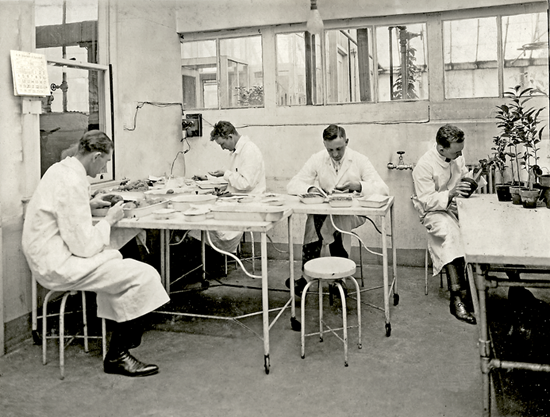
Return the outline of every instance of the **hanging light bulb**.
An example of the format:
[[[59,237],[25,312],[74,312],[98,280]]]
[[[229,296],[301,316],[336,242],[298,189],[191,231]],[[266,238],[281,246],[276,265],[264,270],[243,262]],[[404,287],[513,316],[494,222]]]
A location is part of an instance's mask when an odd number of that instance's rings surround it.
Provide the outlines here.
[[[319,12],[317,8],[317,0],[311,0],[311,6],[310,15],[307,21],[307,29],[311,34],[318,35],[321,33],[324,28],[323,22]]]

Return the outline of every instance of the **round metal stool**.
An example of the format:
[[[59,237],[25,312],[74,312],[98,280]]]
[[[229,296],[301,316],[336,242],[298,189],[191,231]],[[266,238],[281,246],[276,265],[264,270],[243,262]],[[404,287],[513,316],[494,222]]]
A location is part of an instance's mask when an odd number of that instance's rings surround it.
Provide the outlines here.
[[[355,262],[349,259],[340,257],[322,257],[308,261],[304,266],[304,277],[308,281],[302,293],[301,300],[301,357],[305,358],[305,336],[320,335],[320,341],[323,341],[323,334],[329,332],[333,333],[336,336],[344,343],[344,350],[345,366],[348,366],[348,351],[346,295],[341,283],[348,278],[353,282],[356,288],[357,308],[357,318],[358,322],[357,326],[351,326],[348,328],[358,327],[358,349],[362,348],[361,335],[361,306],[359,285],[353,275],[356,271],[356,266]],[[338,288],[342,304],[342,316],[343,320],[342,327],[333,329],[326,324],[323,319],[323,288],[322,283],[326,281],[334,285]],[[308,290],[314,282],[318,282],[319,302],[319,332],[305,334],[305,303]],[[336,331],[343,330],[343,339]]]

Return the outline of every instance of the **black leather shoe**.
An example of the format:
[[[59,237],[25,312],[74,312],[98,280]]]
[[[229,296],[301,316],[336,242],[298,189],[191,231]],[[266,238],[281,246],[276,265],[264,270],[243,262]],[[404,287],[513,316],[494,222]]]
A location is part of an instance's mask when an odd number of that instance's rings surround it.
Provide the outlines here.
[[[160,371],[157,365],[143,363],[134,357],[129,352],[125,352],[118,358],[114,360],[111,360],[107,358],[104,361],[104,372],[111,374],[118,374],[133,377],[147,376],[156,374]]]
[[[295,281],[295,295],[300,297],[303,291],[303,290],[307,284],[307,280],[305,278],[301,277],[301,278]],[[288,278],[285,282],[286,287],[290,289],[290,278]]]
[[[451,314],[455,316],[458,320],[466,322],[466,323],[475,325],[476,321],[475,317],[467,311],[465,304],[459,299],[451,302],[450,306],[450,310]]]

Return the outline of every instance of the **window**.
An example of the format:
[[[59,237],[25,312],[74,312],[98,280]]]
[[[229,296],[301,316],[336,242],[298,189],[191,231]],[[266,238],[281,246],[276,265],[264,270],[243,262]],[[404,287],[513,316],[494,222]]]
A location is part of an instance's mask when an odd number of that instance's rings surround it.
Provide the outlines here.
[[[42,113],[40,117],[41,176],[53,164],[68,155],[72,155],[79,140],[86,131],[99,128],[112,138],[110,127],[108,66],[98,64],[98,39],[97,34],[98,0],[87,0],[83,2],[76,0],[37,0],[35,9],[36,35],[36,51],[45,55],[48,63],[48,76],[50,84],[51,94],[42,99]],[[113,179],[114,157],[105,171],[94,180],[97,181]]]
[[[378,101],[404,100],[422,100],[428,98],[428,70],[426,53],[427,47],[426,24],[421,23],[397,26],[381,26],[376,28],[376,37],[378,65]]]
[[[277,72],[277,105],[282,106],[317,104],[322,103],[322,72],[320,58],[320,41],[318,36],[313,36],[304,31],[295,33],[283,34],[276,34]]]
[[[419,100],[428,98],[428,71],[426,53],[426,24],[413,24],[406,26],[385,26],[376,28],[376,43],[374,39],[372,27],[331,29],[324,32],[325,41],[322,47],[317,36],[312,36],[305,32],[276,35],[277,61],[277,104],[281,106],[292,105],[333,104],[398,100]],[[324,66],[321,65],[320,56],[324,56]],[[323,86],[326,90],[326,100],[323,96]],[[374,92],[378,84],[378,95]]]
[[[342,29],[326,31],[325,55],[327,78],[327,103],[335,103],[370,102],[373,98],[373,82],[374,76],[372,34],[372,28],[363,28],[361,29]]]
[[[531,87],[540,92],[548,92],[548,31],[546,13],[531,13],[509,16],[500,16],[456,20],[443,22],[445,81],[445,98],[499,97],[506,90],[517,85]],[[498,35],[500,31],[502,50],[499,54]],[[500,83],[500,74],[502,72],[502,80]]]
[[[517,85],[534,88],[537,93],[548,93],[549,89],[548,58],[548,25],[546,13],[535,13],[502,17],[502,40],[504,60],[504,82],[503,89],[506,90]]]
[[[183,92],[184,109],[207,109],[253,107],[264,107],[263,72],[261,36],[253,36],[212,40],[188,41],[182,41],[181,48]]]
[[[497,34],[497,17],[486,18],[466,19],[451,21],[445,21],[443,25],[445,81],[445,98],[486,97],[498,97]]]

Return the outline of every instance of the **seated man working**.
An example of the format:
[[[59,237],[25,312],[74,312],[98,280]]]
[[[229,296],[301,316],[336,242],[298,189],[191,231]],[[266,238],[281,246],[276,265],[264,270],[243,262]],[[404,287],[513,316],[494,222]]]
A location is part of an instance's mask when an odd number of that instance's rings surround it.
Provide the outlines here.
[[[161,283],[159,273],[150,265],[131,259],[122,259],[120,251],[108,248],[112,226],[124,216],[121,202],[110,208],[104,219],[93,225],[91,209],[110,206],[109,202],[102,200],[102,193],[90,201],[90,187],[87,176],[94,177],[101,172],[112,156],[113,142],[102,132],[94,130],[85,133],[80,140],[77,153],[54,164],[44,174],[27,207],[22,239],[22,247],[30,268],[39,283],[46,288],[59,291],[74,290],[91,291],[97,293],[97,316],[115,321],[109,348],[104,363],[104,372],[133,376],[147,376],[158,372],[158,366],[144,364],[130,354],[128,350],[138,346],[141,342],[142,329],[140,323],[141,317],[168,302],[169,298]]]
[[[367,157],[347,147],[349,142],[344,128],[331,124],[323,132],[323,142],[325,150],[320,151],[311,156],[302,168],[291,180],[287,186],[287,193],[296,195],[310,193],[316,193],[319,186],[327,195],[336,190],[342,192],[356,192],[366,197],[374,194],[389,195],[389,189],[376,171]],[[308,215],[306,222],[302,251],[302,270],[306,262],[320,256],[323,245],[327,245],[332,256],[348,257],[351,249],[351,237],[336,231],[327,215]],[[367,220],[363,216],[334,216],[334,223],[341,230],[350,231],[360,226]],[[295,284],[296,295],[300,295],[307,282],[302,276]],[[286,285],[290,288],[290,279],[286,279]]]
[[[457,208],[455,198],[469,196],[470,184],[461,181],[469,172],[462,155],[465,137],[463,130],[451,125],[444,125],[438,130],[434,146],[421,157],[413,171],[413,179],[415,191],[413,198],[413,204],[420,216],[421,223],[425,226],[428,232],[428,248],[433,264],[433,274],[438,275],[442,268],[446,268],[449,288],[451,294],[450,311],[457,319],[472,324],[476,323],[475,318],[468,309],[472,309],[470,305],[466,306],[462,298],[462,291],[470,291],[466,283],[464,269],[464,250],[459,227]],[[486,184],[483,178],[478,185],[482,186]]]
[[[222,177],[228,184],[227,190],[231,193],[262,194],[266,192],[266,183],[264,161],[260,149],[246,136],[240,135],[231,123],[226,121],[219,121],[214,127],[210,135],[210,140],[215,142],[223,149],[231,152],[230,167],[226,170],[219,170],[208,173],[216,177]],[[210,232],[211,241],[215,247],[230,253],[235,253],[244,232],[224,231]],[[200,239],[198,233],[190,232],[191,236]]]

